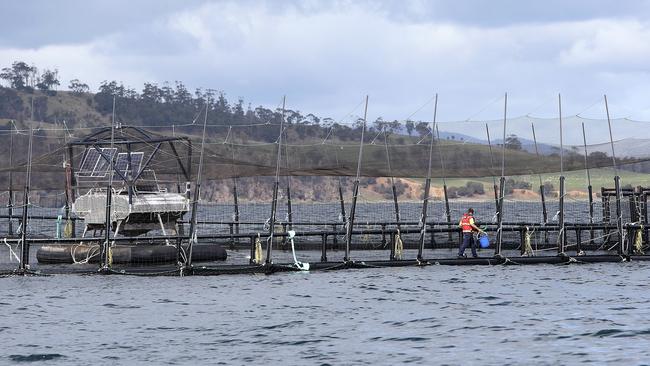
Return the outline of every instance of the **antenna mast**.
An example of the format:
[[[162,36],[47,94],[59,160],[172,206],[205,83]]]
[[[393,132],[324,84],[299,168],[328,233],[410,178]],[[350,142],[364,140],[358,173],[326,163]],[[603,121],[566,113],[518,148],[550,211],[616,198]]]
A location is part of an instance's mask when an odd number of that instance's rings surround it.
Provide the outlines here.
[[[344,260],[346,262],[350,261],[350,250],[356,207],[358,196],[360,175],[364,141],[364,137],[366,124],[368,104],[368,96],[366,96],[365,101],[364,115],[361,128],[361,135],[357,166],[356,177],[353,188],[353,195],[349,218],[346,224],[346,244]]]

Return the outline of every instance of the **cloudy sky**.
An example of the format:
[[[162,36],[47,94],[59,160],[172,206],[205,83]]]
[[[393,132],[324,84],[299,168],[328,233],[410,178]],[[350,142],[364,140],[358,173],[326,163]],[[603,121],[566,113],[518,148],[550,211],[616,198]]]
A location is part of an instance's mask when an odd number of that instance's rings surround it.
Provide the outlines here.
[[[275,107],[286,93],[289,108],[338,119],[350,112],[361,114],[359,104],[367,93],[370,97],[369,119],[431,119],[433,93],[439,93],[439,119],[444,121],[498,119],[503,115],[503,94],[508,91],[508,115],[557,116],[557,94],[562,92],[563,114],[604,118],[603,94],[609,95],[611,115],[650,121],[650,3],[645,1],[552,0],[542,1],[265,1],[123,1],[1,1],[3,31],[0,35],[0,67],[9,66],[14,60],[23,60],[42,68],[58,68],[65,87],[70,79],[78,78],[95,88],[104,80],[116,80],[140,90],[144,82],[183,81],[191,88],[212,88],[225,92],[230,99],[241,97],[255,106]],[[455,127],[481,138],[480,125],[459,124]],[[540,127],[543,138],[552,139],[557,129]],[[530,127],[512,126],[512,131],[525,135]],[[604,140],[603,128],[599,128],[594,139]],[[633,127],[616,132],[633,133]],[[569,128],[569,138],[578,136]]]

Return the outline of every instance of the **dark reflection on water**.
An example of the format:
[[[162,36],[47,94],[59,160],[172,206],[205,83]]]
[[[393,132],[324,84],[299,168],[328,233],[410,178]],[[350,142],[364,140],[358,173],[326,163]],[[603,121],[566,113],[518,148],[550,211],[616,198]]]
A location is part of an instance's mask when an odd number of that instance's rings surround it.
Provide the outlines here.
[[[484,364],[505,365],[534,364],[543,365],[589,363],[641,364],[650,358],[649,285],[650,265],[642,263],[556,266],[549,265],[527,266],[401,268],[312,273],[181,278],[60,275],[46,278],[6,278],[0,280],[2,289],[0,334],[3,346],[0,364],[86,365],[91,364],[285,364],[289,365],[390,364]]]

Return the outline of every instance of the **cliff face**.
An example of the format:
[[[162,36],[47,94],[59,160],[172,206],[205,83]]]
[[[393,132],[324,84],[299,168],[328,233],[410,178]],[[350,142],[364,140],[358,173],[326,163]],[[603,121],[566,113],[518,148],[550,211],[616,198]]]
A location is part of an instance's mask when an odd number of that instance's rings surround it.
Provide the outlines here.
[[[289,181],[292,200],[298,202],[336,202],[339,198],[338,186],[339,180],[335,177],[291,177]],[[274,177],[256,177],[254,178],[237,178],[237,195],[241,202],[270,202],[272,197]],[[390,178],[360,178],[360,191],[361,199],[368,201],[381,201],[392,200],[392,191]],[[234,179],[211,181],[202,184],[203,197],[208,201],[229,203],[233,201],[233,195]],[[421,200],[423,186],[421,182],[409,179],[395,178],[396,191],[400,200]],[[351,199],[354,178],[342,177],[341,183],[345,200]],[[287,177],[280,177],[279,198],[286,199]],[[442,189],[431,188],[434,196],[442,196]]]

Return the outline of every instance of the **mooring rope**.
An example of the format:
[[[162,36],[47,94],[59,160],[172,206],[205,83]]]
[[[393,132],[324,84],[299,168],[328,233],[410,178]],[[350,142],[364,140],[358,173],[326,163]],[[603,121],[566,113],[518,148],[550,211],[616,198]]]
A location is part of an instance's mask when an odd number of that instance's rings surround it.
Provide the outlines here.
[[[71,238],[73,235],[73,229],[72,220],[68,218],[64,227],[63,234],[64,238]]]
[[[524,252],[521,256],[535,256],[535,254],[532,248],[531,241],[532,233],[527,225],[525,229],[524,240]]]
[[[11,257],[13,254],[13,256],[20,264],[20,259],[13,249],[11,245],[7,242],[7,238],[4,238],[4,244],[8,247],[10,256],[9,257],[11,262]],[[21,240],[19,239],[16,245],[17,248],[20,244]]]
[[[643,232],[643,225],[641,225],[641,227],[637,230],[634,245],[634,252],[637,254],[645,254],[643,250],[643,236],[642,238]]]
[[[395,258],[401,260],[403,255],[403,242],[401,238],[400,232],[398,229],[397,232],[395,236]]]
[[[99,250],[99,246],[95,247],[93,246],[89,246],[88,250],[86,253],[86,258],[80,261],[76,261],[76,252],[79,247],[84,244],[78,244],[76,245],[72,245],[70,251],[73,264],[85,264],[89,263],[89,260],[97,254]]]
[[[262,264],[262,247],[261,240],[259,232],[255,240],[255,244],[254,257],[253,259],[254,263],[258,264]]]

